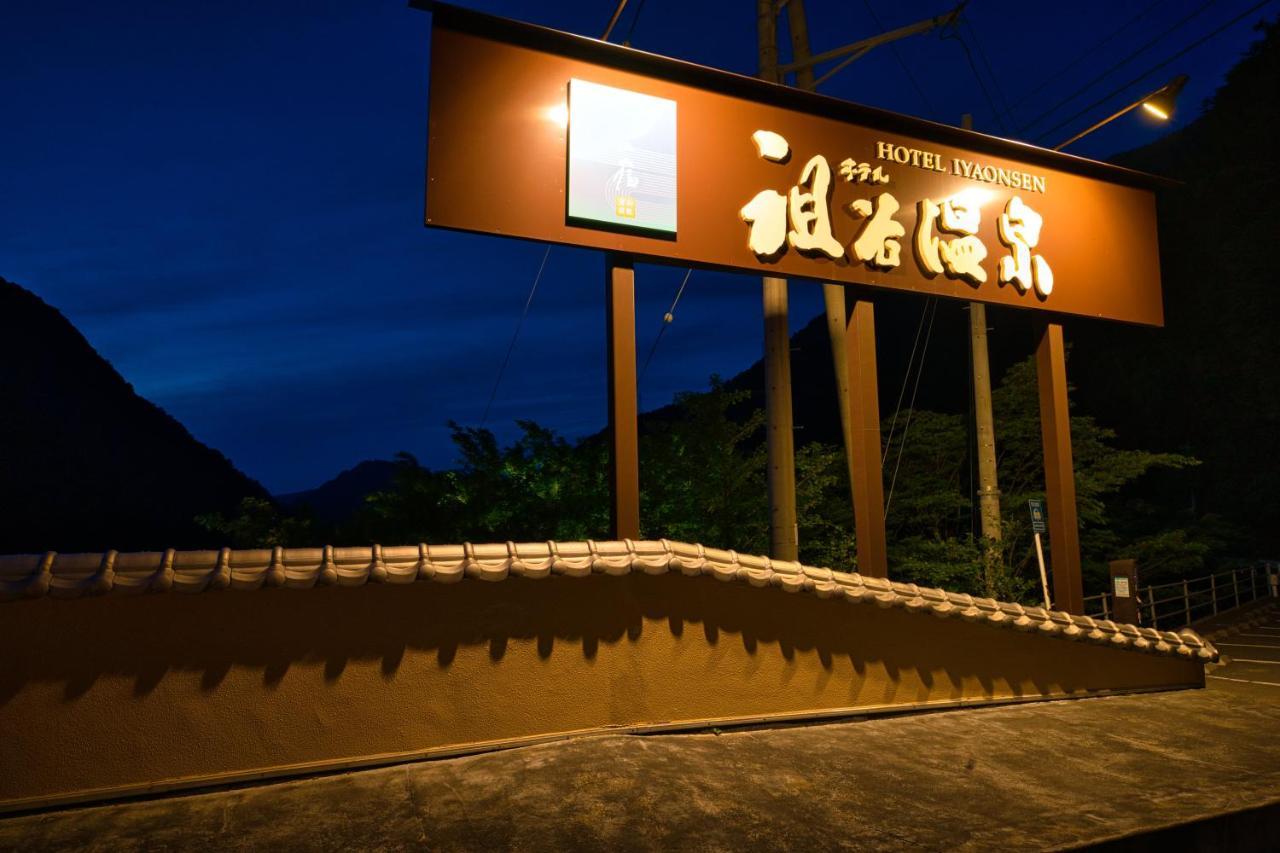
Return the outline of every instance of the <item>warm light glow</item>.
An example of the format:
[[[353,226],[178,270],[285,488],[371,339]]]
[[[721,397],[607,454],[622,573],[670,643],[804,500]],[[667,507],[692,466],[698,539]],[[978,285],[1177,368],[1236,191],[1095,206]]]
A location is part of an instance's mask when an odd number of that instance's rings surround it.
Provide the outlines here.
[[[562,103],[545,108],[543,112],[544,118],[556,125],[562,130],[567,128],[569,116],[568,106]]]
[[[986,203],[995,198],[995,193],[987,189],[975,187],[968,187],[951,196],[951,200],[954,205],[966,208],[980,208]]]
[[[1146,111],[1162,120],[1168,120],[1169,116],[1166,112],[1150,102],[1145,102],[1141,105]]]

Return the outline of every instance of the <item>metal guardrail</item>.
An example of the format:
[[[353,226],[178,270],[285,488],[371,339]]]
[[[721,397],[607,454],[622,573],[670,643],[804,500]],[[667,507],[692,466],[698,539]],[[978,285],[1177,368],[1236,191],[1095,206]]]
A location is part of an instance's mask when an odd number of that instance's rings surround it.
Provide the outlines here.
[[[1280,563],[1267,562],[1252,566],[1169,583],[1139,587],[1137,591],[1139,622],[1147,627],[1168,629],[1186,626],[1196,621],[1265,597],[1280,597]],[[1110,619],[1114,608],[1111,591],[1083,598],[1085,615]]]

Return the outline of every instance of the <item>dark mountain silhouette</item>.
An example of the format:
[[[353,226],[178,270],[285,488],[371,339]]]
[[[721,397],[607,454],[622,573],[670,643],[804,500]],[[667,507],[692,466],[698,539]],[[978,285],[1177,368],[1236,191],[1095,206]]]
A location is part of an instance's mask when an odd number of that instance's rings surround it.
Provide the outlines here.
[[[1137,446],[1189,452],[1205,461],[1196,471],[1195,509],[1223,514],[1242,524],[1253,537],[1252,547],[1272,557],[1280,548],[1280,331],[1280,294],[1275,253],[1280,236],[1280,185],[1275,148],[1280,126],[1275,105],[1280,94],[1280,22],[1262,26],[1263,35],[1206,106],[1203,115],[1181,131],[1116,158],[1121,164],[1179,179],[1184,185],[1159,191],[1160,254],[1166,313],[1164,329],[1136,329],[1084,323],[1074,331],[1075,346],[1069,374],[1078,387],[1077,401],[1116,428],[1124,442]]]
[[[276,496],[277,502],[286,508],[296,510],[306,508],[319,521],[327,523],[337,523],[348,519],[361,506],[366,495],[390,487],[399,464],[390,460],[365,460],[339,474],[330,480],[313,489]]]
[[[52,550],[156,549],[217,544],[193,522],[196,515],[213,511],[232,512],[242,497],[267,495],[260,485],[240,472],[221,454],[197,441],[180,423],[136,392],[61,313],[27,290],[0,277],[0,553]]]

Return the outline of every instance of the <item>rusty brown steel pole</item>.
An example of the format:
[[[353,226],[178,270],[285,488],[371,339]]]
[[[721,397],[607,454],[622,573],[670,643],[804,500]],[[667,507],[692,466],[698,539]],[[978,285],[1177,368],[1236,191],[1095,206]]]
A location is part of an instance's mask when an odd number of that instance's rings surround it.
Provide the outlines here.
[[[1067,385],[1065,367],[1065,348],[1061,323],[1049,322],[1044,326],[1036,354],[1041,426],[1045,465],[1045,482],[1055,607],[1073,614],[1083,615],[1083,591]]]
[[[786,279],[773,277],[763,277],[764,351],[767,445],[767,471],[770,529],[770,557],[782,560],[798,560],[798,528],[796,511],[793,419],[791,386],[789,317]],[[774,0],[758,0],[758,19],[760,78],[777,83],[777,9]]]
[[[763,281],[763,298],[765,329],[765,390],[767,414],[767,471],[770,514],[770,556],[776,559],[793,561],[798,559],[798,534],[794,456],[794,437],[790,372],[787,283],[785,279],[766,277]]]
[[[850,462],[855,518],[857,572],[866,576],[887,577],[887,539],[885,521],[874,312],[873,302],[859,298],[853,301],[845,330],[847,369],[849,380],[849,416],[853,438]]]
[[[640,516],[637,391],[633,263],[630,257],[610,253],[606,257],[607,355],[608,368],[608,430],[610,445],[610,513],[611,535],[614,539],[640,539]]]

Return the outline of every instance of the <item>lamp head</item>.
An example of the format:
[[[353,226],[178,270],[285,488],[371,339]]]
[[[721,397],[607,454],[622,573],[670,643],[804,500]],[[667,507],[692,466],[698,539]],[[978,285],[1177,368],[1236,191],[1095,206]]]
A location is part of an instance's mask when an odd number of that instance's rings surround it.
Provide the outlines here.
[[[1187,75],[1179,75],[1165,87],[1143,101],[1142,106],[1145,111],[1163,121],[1169,120],[1173,116],[1177,96],[1188,81]]]

